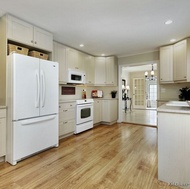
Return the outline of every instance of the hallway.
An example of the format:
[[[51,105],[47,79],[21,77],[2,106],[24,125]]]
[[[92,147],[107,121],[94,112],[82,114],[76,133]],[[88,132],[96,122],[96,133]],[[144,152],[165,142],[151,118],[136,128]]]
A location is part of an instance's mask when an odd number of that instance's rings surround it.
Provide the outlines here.
[[[157,111],[155,110],[146,110],[136,109],[131,110],[133,111],[127,110],[126,114],[123,110],[123,122],[130,123],[145,125],[152,126],[157,126]]]

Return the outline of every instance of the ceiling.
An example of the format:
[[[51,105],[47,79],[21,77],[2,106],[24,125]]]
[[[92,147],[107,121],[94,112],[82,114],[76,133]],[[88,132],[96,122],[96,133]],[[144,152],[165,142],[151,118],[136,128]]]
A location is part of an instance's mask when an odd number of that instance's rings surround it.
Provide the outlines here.
[[[190,0],[52,0],[34,0],[30,1],[22,0],[1,0],[0,14],[9,13],[35,25],[50,31],[54,34],[54,40],[58,41],[66,45],[80,50],[96,56],[103,54],[106,56],[115,55],[119,57],[149,52],[157,50],[159,46],[170,44],[170,39],[174,38],[178,41],[189,36],[190,36]],[[173,20],[173,23],[169,25],[165,25],[165,21],[169,19]],[[79,47],[80,44],[84,44],[84,47]]]

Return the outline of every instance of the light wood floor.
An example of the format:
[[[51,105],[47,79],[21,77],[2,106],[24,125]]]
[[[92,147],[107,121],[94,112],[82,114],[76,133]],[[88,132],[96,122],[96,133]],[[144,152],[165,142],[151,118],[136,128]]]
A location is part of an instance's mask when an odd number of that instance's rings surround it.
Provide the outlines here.
[[[155,110],[148,109],[144,110],[138,109],[132,109],[132,111],[128,110],[127,112],[126,110],[126,114],[123,110],[123,122],[129,123],[140,124],[152,126],[157,126],[157,111]]]
[[[162,189],[177,188],[169,186],[167,183],[158,182],[157,177],[157,130],[156,128],[125,124],[114,124],[116,125],[108,126],[102,125],[83,133],[66,138],[61,140],[58,148],[53,148],[34,156],[19,162],[16,166],[12,166],[7,163],[0,163],[0,189],[31,189],[35,188],[40,189],[107,189],[155,189],[159,188]]]

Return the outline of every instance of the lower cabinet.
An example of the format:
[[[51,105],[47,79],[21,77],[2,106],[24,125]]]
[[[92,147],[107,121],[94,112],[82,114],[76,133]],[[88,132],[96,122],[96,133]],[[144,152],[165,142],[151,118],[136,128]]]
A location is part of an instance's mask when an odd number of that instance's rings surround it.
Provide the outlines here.
[[[112,124],[112,123],[117,121],[118,116],[116,115],[118,114],[117,101],[116,99],[112,100],[102,100],[102,122],[107,122]]]
[[[97,123],[101,122],[101,116],[102,118],[101,114],[102,100],[94,100],[93,109],[93,124],[97,124]]]
[[[95,98],[94,103],[94,119],[93,123],[95,124],[102,123],[110,125],[116,122],[118,118],[118,100],[116,99],[98,99],[96,100]]]
[[[6,154],[6,109],[0,109],[0,157],[5,156]]]
[[[63,102],[59,104],[59,137],[61,138],[65,136],[67,136],[73,134],[75,127],[75,107],[76,103],[74,102]]]

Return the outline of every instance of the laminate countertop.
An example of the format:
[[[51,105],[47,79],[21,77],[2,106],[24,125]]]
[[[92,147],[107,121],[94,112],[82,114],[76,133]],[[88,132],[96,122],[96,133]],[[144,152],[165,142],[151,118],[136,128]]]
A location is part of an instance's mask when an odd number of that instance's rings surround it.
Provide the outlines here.
[[[163,112],[182,114],[190,114],[190,106],[187,106],[189,105],[185,103],[187,102],[182,102],[181,104],[176,101],[177,102],[176,105],[173,103],[172,105],[173,100],[172,102],[171,100],[171,104],[170,102],[164,104],[157,108],[158,113],[159,112]]]

